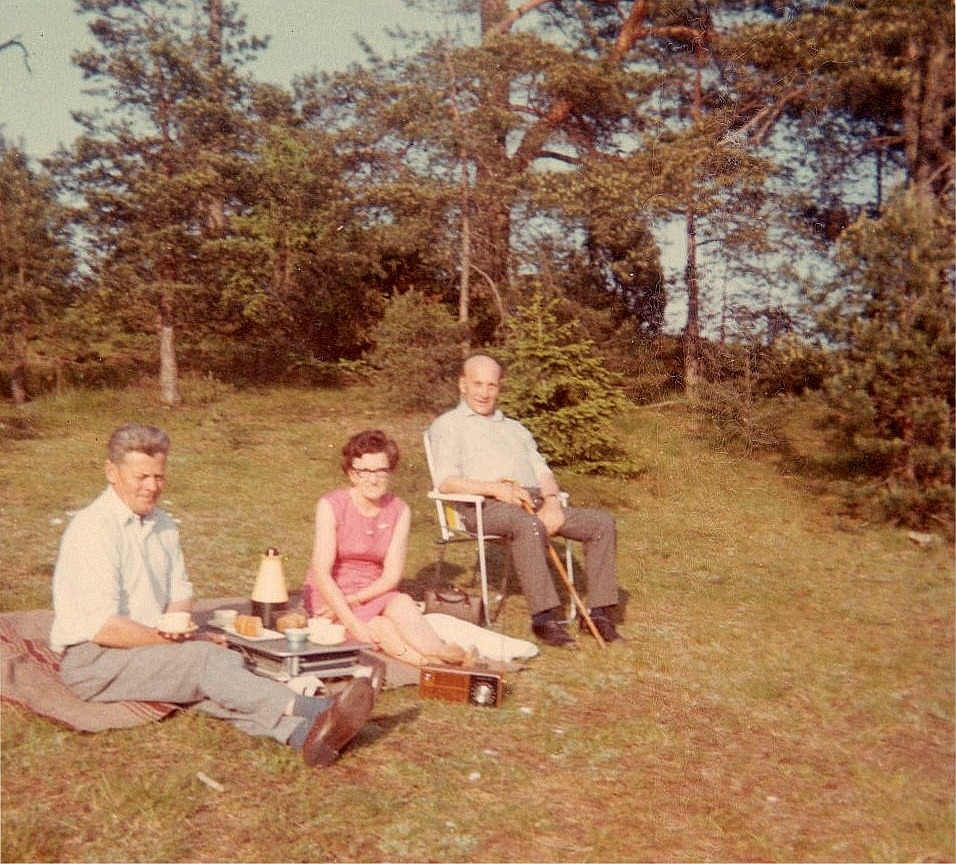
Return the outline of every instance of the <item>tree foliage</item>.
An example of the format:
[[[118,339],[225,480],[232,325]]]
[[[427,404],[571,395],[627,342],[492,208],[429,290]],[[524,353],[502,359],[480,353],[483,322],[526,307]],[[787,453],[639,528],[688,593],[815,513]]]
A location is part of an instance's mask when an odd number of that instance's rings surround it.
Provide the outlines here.
[[[178,317],[199,338],[218,300],[207,246],[222,236],[242,180],[248,129],[242,110],[245,86],[235,67],[255,53],[261,43],[242,39],[244,23],[236,17],[235,5],[221,0],[203,0],[200,29],[194,28],[194,4],[176,0],[76,0],[79,13],[91,15],[90,30],[99,45],[75,56],[92,93],[103,97],[104,110],[76,115],[84,130],[70,154],[61,154],[57,166],[65,187],[84,200],[83,227],[95,240],[96,253],[89,262],[95,279],[132,330],[154,329],[158,336],[162,399],[170,405],[179,401],[175,338]]]
[[[621,382],[608,369],[591,341],[582,337],[574,321],[562,320],[559,300],[538,293],[518,308],[509,321],[508,335],[501,353],[506,369],[507,386],[502,390],[502,409],[521,420],[530,430],[546,458],[555,465],[565,465],[584,472],[629,475],[637,472],[636,466],[628,460],[620,443],[614,440],[612,422],[626,404],[620,388]]]
[[[24,153],[8,144],[0,135],[0,330],[11,360],[11,397],[17,404],[27,400],[28,342],[40,336],[42,331],[72,300],[74,255],[67,238],[68,211],[58,201],[54,184],[49,175],[32,171]]]
[[[838,370],[826,384],[839,429],[851,444],[869,458],[872,471],[884,482],[878,500],[891,516],[907,521],[924,522],[932,512],[951,512],[954,460],[954,402],[956,398],[954,339],[954,269],[952,257],[953,220],[931,197],[914,188],[896,196],[880,219],[862,218],[844,232],[839,251],[840,276],[820,298],[819,327],[840,349]]]
[[[886,3],[881,0],[861,0],[853,3],[831,2],[813,4],[802,14],[774,25],[741,28],[734,43],[757,74],[752,83],[758,94],[769,78],[786,81],[777,101],[761,112],[760,122],[742,131],[751,136],[781,114],[803,117],[817,126],[833,117],[858,121],[855,157],[879,151],[904,162],[909,180],[929,186],[934,195],[953,194],[954,83],[952,74],[954,45],[952,5],[948,0],[918,0],[912,3]],[[830,141],[833,154],[840,150]]]
[[[443,410],[454,401],[454,393],[448,389],[448,382],[461,363],[464,328],[451,315],[445,306],[413,289],[391,299],[386,305],[383,317],[371,334],[374,345],[365,358],[372,371],[372,378],[383,400],[398,408]]]

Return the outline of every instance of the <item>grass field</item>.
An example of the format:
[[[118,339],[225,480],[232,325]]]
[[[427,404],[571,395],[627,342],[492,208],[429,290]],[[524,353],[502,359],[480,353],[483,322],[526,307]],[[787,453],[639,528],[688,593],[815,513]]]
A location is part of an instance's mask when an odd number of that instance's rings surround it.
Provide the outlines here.
[[[210,718],[184,711],[153,726],[93,735],[75,733],[12,706],[2,706],[2,860],[9,861],[954,861],[954,558],[949,538],[919,547],[901,529],[854,523],[808,479],[710,447],[680,407],[635,411],[619,419],[619,434],[645,471],[631,481],[560,475],[574,502],[608,507],[619,519],[619,581],[626,594],[625,644],[602,651],[588,640],[576,654],[547,649],[509,682],[511,691],[501,709],[488,710],[420,700],[415,687],[385,692],[370,723],[339,762],[324,771],[306,770],[295,753],[268,740],[251,739]],[[261,550],[272,544],[283,550],[290,584],[296,586],[310,554],[314,500],[341,481],[337,453],[346,436],[364,427],[382,427],[399,440],[404,457],[393,487],[414,509],[407,589],[418,594],[432,577],[434,527],[419,436],[430,417],[391,411],[370,389],[234,392],[194,382],[181,411],[158,410],[147,391],[71,392],[0,412],[0,601],[3,611],[49,607],[51,566],[66,518],[101,490],[104,441],[113,427],[130,419],[162,424],[174,439],[164,506],[180,522],[190,573],[201,597],[249,593]],[[512,635],[529,636],[522,597],[511,595],[500,623]],[[448,553],[466,583],[472,556],[462,548]],[[220,793],[196,781],[201,770],[225,786]],[[811,424],[803,423],[802,448],[815,447]]]

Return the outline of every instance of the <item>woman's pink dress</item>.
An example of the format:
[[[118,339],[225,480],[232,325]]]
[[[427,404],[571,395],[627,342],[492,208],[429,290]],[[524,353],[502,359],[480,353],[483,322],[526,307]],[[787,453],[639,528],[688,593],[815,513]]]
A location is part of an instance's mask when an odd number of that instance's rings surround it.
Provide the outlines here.
[[[379,578],[382,572],[384,560],[399,519],[407,509],[405,502],[389,493],[380,498],[381,509],[376,516],[366,516],[359,511],[352,500],[348,489],[338,489],[321,497],[331,505],[334,516],[336,529],[336,557],[332,569],[332,577],[345,595],[361,590]],[[310,615],[320,614],[328,608],[314,581],[314,571],[310,565],[303,586],[303,596],[306,608]],[[352,609],[359,621],[366,622],[381,614],[390,599],[401,592],[391,591]]]

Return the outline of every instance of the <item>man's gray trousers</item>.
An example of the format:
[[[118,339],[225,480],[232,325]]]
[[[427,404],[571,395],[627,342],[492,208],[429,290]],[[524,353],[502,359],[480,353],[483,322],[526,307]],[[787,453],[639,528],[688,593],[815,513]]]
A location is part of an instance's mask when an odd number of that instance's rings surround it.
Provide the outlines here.
[[[514,567],[532,615],[559,606],[560,600],[549,568],[547,545],[549,541],[547,530],[537,517],[517,506],[488,499],[482,505],[484,533],[501,535],[509,539]],[[588,605],[592,608],[617,605],[619,598],[615,572],[616,562],[616,527],[612,514],[598,509],[568,507],[564,509],[565,521],[557,535],[582,543],[585,555]],[[472,533],[476,528],[476,514],[473,505],[459,508],[465,525]]]
[[[61,680],[83,700],[109,702],[131,700],[168,702],[192,707],[229,722],[248,735],[270,737],[285,744],[295,728],[303,721],[301,717],[283,715],[296,694],[281,683],[255,674],[245,668],[243,658],[236,652],[209,642],[199,640],[134,648],[106,648],[89,641],[67,648],[60,669]]]

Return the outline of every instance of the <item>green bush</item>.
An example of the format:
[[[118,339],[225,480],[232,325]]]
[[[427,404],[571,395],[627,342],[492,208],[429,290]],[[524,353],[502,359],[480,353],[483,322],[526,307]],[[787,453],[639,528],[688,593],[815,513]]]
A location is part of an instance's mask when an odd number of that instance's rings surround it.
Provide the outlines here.
[[[806,392],[820,390],[826,377],[831,372],[829,355],[822,347],[807,343],[792,332],[781,337],[759,355],[755,370],[756,387],[763,395],[787,394],[800,395]]]
[[[378,385],[391,406],[409,409],[438,410],[449,407],[455,400],[455,392],[449,382],[454,380],[461,362],[464,329],[439,302],[416,290],[392,297],[386,305],[383,317],[371,334],[374,346],[363,358],[373,382]]]
[[[517,309],[508,323],[508,333],[502,356],[507,372],[507,386],[502,390],[502,409],[521,420],[534,435],[543,454],[553,464],[567,466],[584,472],[628,476],[638,473],[638,467],[626,459],[624,451],[613,438],[612,422],[625,408],[627,401],[622,392],[622,384],[599,355],[593,342],[580,336],[573,321],[561,321],[559,302],[537,294],[525,305]]]
[[[952,216],[916,187],[897,193],[877,218],[863,217],[848,228],[839,240],[837,262],[840,268],[836,278],[810,299],[815,302],[820,329],[836,347],[833,369],[824,383],[834,422],[847,446],[875,456],[881,467],[881,506],[888,516],[912,525],[929,524],[935,506],[941,519],[952,514],[954,429],[956,320],[952,287]]]

